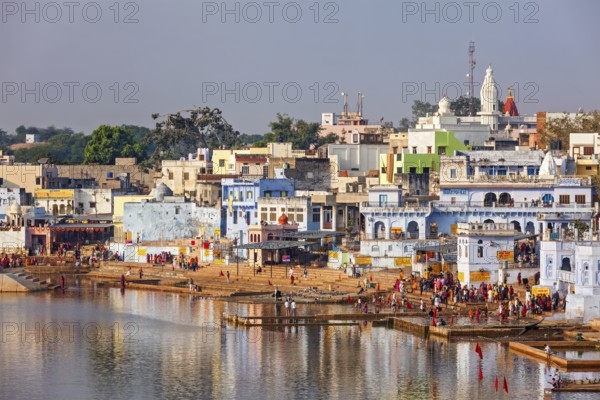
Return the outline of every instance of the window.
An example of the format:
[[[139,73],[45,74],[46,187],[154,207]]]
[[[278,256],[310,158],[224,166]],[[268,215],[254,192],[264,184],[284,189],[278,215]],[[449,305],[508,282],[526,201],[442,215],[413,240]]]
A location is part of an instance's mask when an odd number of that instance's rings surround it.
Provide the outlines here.
[[[438,155],[446,155],[446,147],[444,146],[439,146],[438,149]]]
[[[221,159],[218,164],[220,168],[224,168],[225,166],[225,160]]]
[[[288,191],[281,191],[281,197],[288,197]]]
[[[478,258],[482,258],[483,256],[483,242],[482,240],[478,240],[477,255]]]
[[[253,195],[252,191],[247,191],[246,195],[246,199],[248,200],[252,200],[253,196]]]
[[[277,220],[276,209],[277,208],[271,207],[270,210],[269,220],[271,221],[275,221]]]
[[[261,221],[267,221],[267,207],[261,207]]]
[[[175,209],[175,214],[178,215],[179,215],[180,211],[180,209],[181,208],[177,207]]]
[[[263,166],[263,178],[267,178],[269,174],[269,169],[268,165],[264,165],[266,166]]]
[[[320,222],[320,208],[318,207],[314,208],[313,207],[312,213],[313,211],[312,220],[312,221],[317,223]]]
[[[570,195],[560,195],[559,198],[559,203],[562,204],[570,204]]]
[[[393,146],[395,147],[392,147],[393,154],[397,154],[398,146]]]
[[[248,175],[249,173],[249,166],[242,166],[242,167],[241,171],[242,175]]]
[[[272,197],[272,192],[270,191],[265,191],[264,193],[264,197],[268,198]]]
[[[169,171],[168,174],[168,178],[169,180],[173,180],[174,178],[173,172]]]
[[[456,197],[451,197],[451,204],[456,204]]]
[[[412,154],[417,154],[417,148],[418,147],[414,146],[412,148]]]
[[[427,154],[431,154],[432,152],[432,146],[427,146]]]
[[[402,174],[402,167],[398,167],[397,169],[397,173],[400,174]]]
[[[353,143],[359,143],[359,135],[357,134],[353,134]]]
[[[237,224],[238,222],[238,213],[235,211],[234,210],[232,217],[233,215],[233,224]]]
[[[592,147],[584,147],[584,149],[582,150],[584,150],[583,154],[586,155],[593,155],[594,153],[594,148]]]
[[[470,144],[469,140],[464,140],[463,142],[465,146],[468,146]]]
[[[586,202],[586,196],[584,195],[575,195],[575,203],[578,204],[585,204]]]
[[[386,167],[381,167],[381,173],[386,173]]]
[[[296,216],[296,222],[300,223],[304,222],[304,214],[300,213],[299,212]]]
[[[184,172],[184,180],[189,180],[189,174],[188,172]]]
[[[96,202],[90,202],[89,205],[90,208],[96,208]]]
[[[455,179],[457,176],[457,170],[455,168],[451,168],[450,171],[450,178]]]

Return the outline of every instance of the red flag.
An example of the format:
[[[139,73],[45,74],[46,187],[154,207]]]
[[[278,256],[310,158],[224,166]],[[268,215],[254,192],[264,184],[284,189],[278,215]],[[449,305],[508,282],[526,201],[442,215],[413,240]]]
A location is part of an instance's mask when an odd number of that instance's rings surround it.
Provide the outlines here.
[[[506,393],[508,393],[508,388],[506,379],[504,376],[503,383],[503,388]]]
[[[378,282],[376,290],[379,291],[380,291],[380,286]]]
[[[494,386],[497,393],[498,390],[498,377],[496,375]]]
[[[218,276],[223,277],[224,275],[224,274],[222,270],[220,271],[220,275]]]
[[[483,380],[483,375],[481,366],[479,366],[479,381]]]
[[[482,350],[478,342],[476,345],[475,351],[479,356],[479,357],[482,361],[483,357]]]
[[[372,273],[370,276],[370,280],[372,283],[373,280]]]
[[[431,325],[432,327],[436,327],[436,325],[437,327],[435,318],[436,317],[432,318]]]
[[[272,284],[270,280],[268,281],[268,285],[270,285],[271,287]]]

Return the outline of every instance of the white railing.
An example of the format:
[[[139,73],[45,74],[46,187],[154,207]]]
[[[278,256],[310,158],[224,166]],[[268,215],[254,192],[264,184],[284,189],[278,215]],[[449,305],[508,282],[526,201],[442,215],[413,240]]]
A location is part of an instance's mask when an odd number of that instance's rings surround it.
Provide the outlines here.
[[[562,271],[559,271],[559,279],[560,281],[569,283],[574,284],[575,282],[575,274],[574,272],[564,271],[560,270]]]

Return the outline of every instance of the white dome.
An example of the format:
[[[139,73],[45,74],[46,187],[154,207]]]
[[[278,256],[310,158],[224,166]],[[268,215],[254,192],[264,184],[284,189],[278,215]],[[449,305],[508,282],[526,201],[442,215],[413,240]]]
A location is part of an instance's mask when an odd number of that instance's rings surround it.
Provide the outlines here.
[[[537,175],[542,176],[556,176],[558,172],[558,169],[555,161],[553,157],[549,151],[545,156],[540,167],[539,174]]]
[[[451,114],[450,107],[450,102],[446,96],[445,96],[439,101],[438,106],[438,111],[439,115],[446,115]]]

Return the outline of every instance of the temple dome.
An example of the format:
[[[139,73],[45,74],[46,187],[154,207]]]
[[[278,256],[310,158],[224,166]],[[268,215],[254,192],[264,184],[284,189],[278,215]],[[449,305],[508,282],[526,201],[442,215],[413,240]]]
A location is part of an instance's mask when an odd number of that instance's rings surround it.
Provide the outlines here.
[[[173,194],[172,190],[165,184],[161,183],[155,188],[154,193],[154,199],[157,201],[163,201],[165,196],[172,196]]]
[[[537,175],[542,176],[556,176],[558,172],[558,169],[555,161],[550,151],[545,156],[540,167],[539,174]]]
[[[278,220],[278,224],[281,225],[289,224],[288,223],[288,218],[286,214],[282,214],[279,218]]]
[[[440,116],[453,114],[452,113],[450,109],[450,102],[446,96],[445,96],[439,101],[438,106],[438,112]]]

